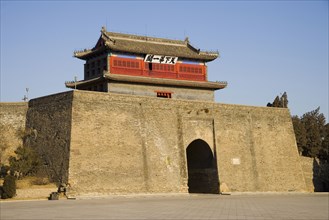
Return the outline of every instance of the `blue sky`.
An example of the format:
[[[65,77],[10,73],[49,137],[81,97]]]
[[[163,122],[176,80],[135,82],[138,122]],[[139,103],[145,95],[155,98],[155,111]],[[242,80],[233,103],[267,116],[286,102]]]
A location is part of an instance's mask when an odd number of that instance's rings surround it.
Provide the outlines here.
[[[76,74],[79,80],[83,78],[83,61],[73,58],[73,50],[93,47],[100,35],[101,26],[106,26],[108,31],[113,31],[183,40],[187,35],[193,45],[204,50],[219,50],[221,57],[213,62],[208,63],[208,74],[211,81],[228,81],[227,89],[216,92],[216,101],[222,103],[263,106],[285,91],[288,93],[289,107],[292,114],[299,116],[320,106],[320,111],[328,117],[328,1],[129,1],[1,1],[1,102],[21,101],[25,93],[25,88],[29,87],[29,97],[34,98],[69,90],[64,87],[64,81],[72,80]]]

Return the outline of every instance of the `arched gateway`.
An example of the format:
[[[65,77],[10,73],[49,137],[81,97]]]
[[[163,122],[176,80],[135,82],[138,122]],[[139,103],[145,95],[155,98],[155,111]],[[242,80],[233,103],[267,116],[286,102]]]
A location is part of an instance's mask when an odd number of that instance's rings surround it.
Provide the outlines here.
[[[214,156],[211,149],[208,144],[204,141],[200,139],[197,139],[190,143],[186,150],[187,157],[188,177],[188,181],[189,193],[212,193],[214,194],[219,193],[219,184],[217,164]]]

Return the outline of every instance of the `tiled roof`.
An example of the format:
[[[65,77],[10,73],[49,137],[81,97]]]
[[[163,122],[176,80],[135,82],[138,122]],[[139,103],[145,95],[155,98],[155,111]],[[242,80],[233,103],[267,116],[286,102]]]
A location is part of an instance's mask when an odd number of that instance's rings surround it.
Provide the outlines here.
[[[216,90],[225,88],[227,86],[227,82],[211,82],[209,81],[205,82],[197,81],[179,80],[171,79],[157,78],[153,78],[138,76],[130,76],[115,74],[105,74],[104,77],[109,80],[112,81],[117,81],[130,83],[147,84],[157,85],[172,86],[180,87],[197,88],[211,90]]]
[[[179,80],[169,79],[157,78],[153,78],[137,76],[131,76],[115,74],[104,74],[104,76],[103,76],[88,80],[84,80],[76,82],[65,82],[66,87],[70,88],[74,88],[76,83],[76,86],[86,85],[90,85],[94,83],[102,81],[106,79],[110,81],[114,81],[130,83],[145,84],[157,85],[172,86],[180,87],[195,88],[210,90],[217,90],[225,88],[227,86],[227,82],[205,82],[195,81]]]
[[[219,52],[213,52],[201,51],[190,44],[187,37],[184,41],[180,40],[174,40],[162,38],[156,38],[152,37],[118,33],[111,32],[107,32],[105,28],[102,28],[100,40],[104,42],[103,46],[96,45],[93,49],[75,52],[75,56],[81,59],[85,59],[94,54],[108,49],[111,51],[125,52],[137,54],[151,54],[171,56],[175,56],[181,58],[185,58],[198,60],[211,61],[215,59],[219,56]]]

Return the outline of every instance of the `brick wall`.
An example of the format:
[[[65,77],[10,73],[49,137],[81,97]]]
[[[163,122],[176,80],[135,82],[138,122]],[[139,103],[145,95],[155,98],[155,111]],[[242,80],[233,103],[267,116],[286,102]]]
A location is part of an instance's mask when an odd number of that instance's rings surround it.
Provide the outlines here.
[[[329,166],[328,162],[322,161],[316,158],[312,158],[300,156],[300,160],[302,165],[302,167],[304,174],[307,191],[312,192],[328,192],[329,188]]]
[[[72,102],[73,92],[66,92],[30,100],[27,114],[26,127],[31,130],[33,135],[30,135],[25,144],[29,145],[37,150],[45,162],[45,167],[50,175],[50,179],[58,184],[61,182],[67,182],[69,161],[71,130],[71,122]]]
[[[108,88],[109,92],[115,93],[135,95],[155,97],[157,96],[157,91],[163,92],[167,92],[172,93],[171,97],[174,99],[201,100],[204,101],[214,101],[214,91],[210,90],[197,89],[185,88],[176,88],[168,86],[156,86],[148,85],[148,86],[114,82],[110,82],[109,84],[108,82]]]
[[[0,130],[1,146],[5,148],[0,149],[2,151],[1,154],[0,163],[8,164],[8,158],[14,154],[14,152],[18,146],[22,145],[22,139],[20,133],[19,135],[20,131],[24,131],[25,127],[26,116],[27,108],[27,102],[19,102],[15,103],[0,103],[0,126],[1,132]]]
[[[304,179],[300,163],[290,114],[287,109],[278,108],[258,107],[220,104],[218,110],[219,113],[217,122],[218,160],[220,181],[227,186],[229,191],[301,191],[305,190],[305,186]]]
[[[69,179],[73,191],[77,194],[87,194],[92,195],[118,193],[175,192],[180,190],[180,154],[177,142],[177,115],[164,105],[157,106],[160,111],[155,110],[153,106],[147,105],[147,99],[129,96],[77,91],[74,95],[72,125],[72,136],[70,162],[70,175]],[[131,97],[135,101],[129,101]]]
[[[187,181],[188,177],[186,161],[186,149],[193,140],[201,139],[207,142],[212,151],[216,152],[220,184],[224,183],[228,191],[305,191],[305,184],[298,156],[290,115],[288,109],[280,109],[210,103],[197,101],[186,101],[123,95],[78,91],[74,91],[71,150],[70,161],[70,175],[69,180],[76,195],[83,194],[100,194],[150,192],[187,192]]]
[[[221,191],[302,191],[306,189],[303,173],[298,154],[289,111],[285,109],[234,105],[188,100],[179,100],[86,91],[72,91],[30,100],[27,114],[26,127],[34,131],[27,143],[36,148],[47,162],[46,167],[55,181],[70,182],[72,196],[138,193],[188,193],[188,177],[186,149],[195,140],[200,139],[207,143],[216,161]],[[213,186],[214,182],[208,184]]]

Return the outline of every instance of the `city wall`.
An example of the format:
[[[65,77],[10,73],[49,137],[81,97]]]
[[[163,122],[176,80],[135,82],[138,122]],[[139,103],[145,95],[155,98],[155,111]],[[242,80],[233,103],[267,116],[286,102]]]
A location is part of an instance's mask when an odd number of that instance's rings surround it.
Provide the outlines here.
[[[186,150],[190,143],[198,139],[206,142],[216,158],[217,170],[221,192],[236,192],[257,191],[261,192],[276,191],[285,192],[306,190],[304,175],[298,154],[289,111],[287,109],[221,104],[211,102],[189,101],[147,97],[85,91],[72,91],[30,100],[28,110],[25,104],[26,127],[32,131],[26,143],[36,148],[46,162],[45,166],[55,182],[71,183],[71,196],[92,196],[114,194],[145,193],[188,193],[188,178]],[[6,121],[8,126],[15,121],[3,120],[1,116],[1,122]],[[7,112],[11,112],[9,106]]]
[[[142,96],[156,97],[156,92],[154,91],[161,91],[163,92],[170,91],[173,99],[198,100],[214,101],[214,92],[210,90],[206,90],[193,88],[177,88],[168,86],[150,85],[146,86],[142,85],[131,84],[127,83],[111,82],[112,83],[108,83],[109,92],[113,93],[126,94]]]
[[[290,114],[288,109],[279,108],[259,107],[231,105],[218,104],[218,127],[216,140],[218,144],[218,165],[220,173],[220,181],[223,186],[221,188],[230,191],[260,191],[264,192],[269,191],[305,191],[305,184],[303,174],[300,163]]]
[[[301,156],[300,159],[301,159],[301,163],[304,174],[306,185],[306,187],[307,191],[312,192],[328,192],[329,190],[329,166],[328,162],[314,158],[305,157]]]
[[[305,191],[305,183],[299,159],[289,111],[286,109],[218,104],[211,102],[187,101],[123,95],[82,91],[74,91],[73,100],[69,180],[72,187],[72,194],[79,195],[98,195],[118,193],[128,193],[187,192],[188,173],[187,172],[186,149],[191,142],[197,139],[201,139],[207,142],[212,151],[217,156],[218,174],[222,192],[247,191]]]
[[[49,175],[51,180],[58,184],[67,182],[70,150],[71,129],[72,107],[73,92],[66,92],[34,99],[29,101],[29,107],[27,113],[26,128],[30,131],[31,135],[27,138],[25,144],[30,146],[37,150],[45,163],[44,167]]]
[[[22,145],[22,136],[25,129],[26,114],[28,107],[28,102],[14,102],[12,103],[0,103],[0,146],[0,152],[1,150],[0,159],[0,164],[8,164],[8,158],[15,155],[14,150],[15,152],[16,148]]]

